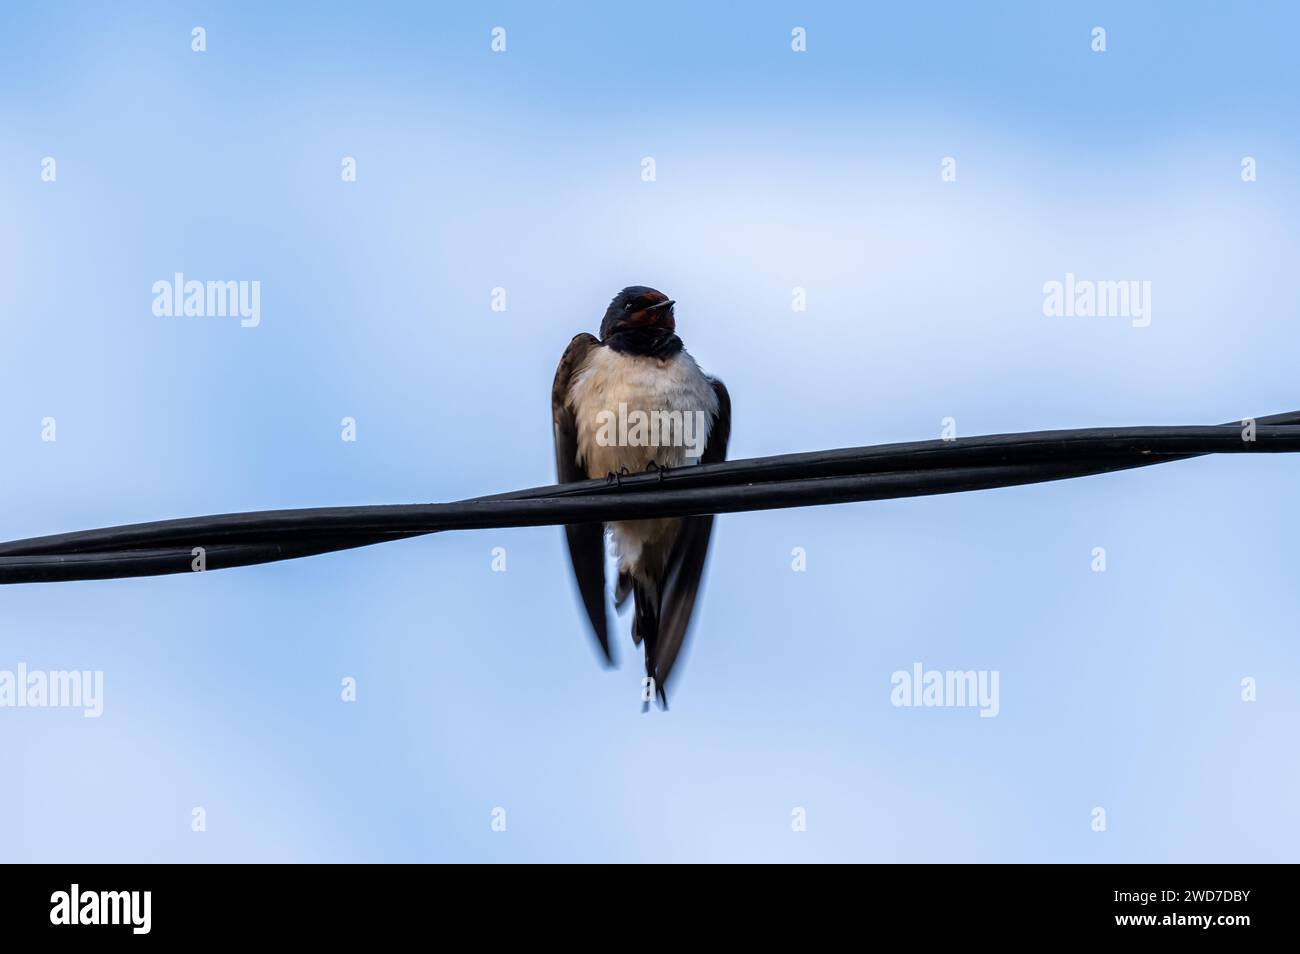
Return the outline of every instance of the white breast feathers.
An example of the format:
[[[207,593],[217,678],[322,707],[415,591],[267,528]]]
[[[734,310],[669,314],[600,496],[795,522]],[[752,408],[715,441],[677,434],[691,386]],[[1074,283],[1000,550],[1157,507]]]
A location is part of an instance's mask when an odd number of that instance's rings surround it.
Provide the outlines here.
[[[646,470],[650,462],[665,468],[697,463],[706,445],[712,421],[718,412],[718,399],[708,379],[685,350],[667,359],[619,353],[608,347],[593,348],[584,366],[575,374],[569,397],[578,433],[578,449],[589,477],[598,478],[625,468],[632,474]]]

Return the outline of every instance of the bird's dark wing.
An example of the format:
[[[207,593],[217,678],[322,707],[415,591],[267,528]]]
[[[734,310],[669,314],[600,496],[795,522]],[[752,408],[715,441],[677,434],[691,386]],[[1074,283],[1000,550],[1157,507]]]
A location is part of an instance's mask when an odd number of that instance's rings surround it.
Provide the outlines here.
[[[606,660],[613,662],[608,634],[605,589],[605,552],[603,523],[566,524],[565,531],[578,590],[598,643]],[[591,334],[583,333],[573,338],[560,361],[553,383],[552,406],[557,478],[560,483],[584,480],[589,478],[578,459],[577,423],[568,402],[572,376],[583,366],[591,349],[599,346],[599,341]]]
[[[656,686],[664,690],[675,662],[684,643],[702,577],[710,539],[713,515],[683,518],[681,528],[668,559],[661,595],[656,666]],[[720,380],[710,379],[718,401],[718,412],[711,424],[708,441],[700,460],[701,464],[725,461],[731,426],[731,404],[729,394]]]

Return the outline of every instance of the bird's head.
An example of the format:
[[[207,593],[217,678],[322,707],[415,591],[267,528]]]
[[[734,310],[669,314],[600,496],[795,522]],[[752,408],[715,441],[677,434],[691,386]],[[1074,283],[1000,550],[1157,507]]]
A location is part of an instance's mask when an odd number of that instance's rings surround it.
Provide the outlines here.
[[[646,332],[657,331],[670,335],[675,332],[674,301],[655,289],[643,286],[630,286],[619,292],[612,300],[605,314],[600,327],[601,339],[605,340],[616,334],[624,332]]]

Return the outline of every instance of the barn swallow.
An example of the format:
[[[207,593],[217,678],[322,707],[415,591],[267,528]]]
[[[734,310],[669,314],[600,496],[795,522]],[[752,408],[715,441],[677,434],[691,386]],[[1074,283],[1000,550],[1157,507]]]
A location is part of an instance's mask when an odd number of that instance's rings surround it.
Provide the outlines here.
[[[673,468],[725,460],[730,431],[730,397],[722,382],[703,373],[676,334],[674,301],[650,287],[630,286],[614,296],[600,324],[600,339],[583,332],[572,339],[560,361],[553,383],[552,404],[557,473],[560,483],[657,470],[662,476]],[[604,533],[610,531],[618,563],[614,605],[621,611],[630,593],[634,600],[632,634],[635,644],[644,646],[646,683],[663,708],[667,707],[666,685],[686,636],[707,554],[713,519],[712,515],[568,525],[565,529],[578,589],[594,634],[607,661],[613,661],[607,628]]]

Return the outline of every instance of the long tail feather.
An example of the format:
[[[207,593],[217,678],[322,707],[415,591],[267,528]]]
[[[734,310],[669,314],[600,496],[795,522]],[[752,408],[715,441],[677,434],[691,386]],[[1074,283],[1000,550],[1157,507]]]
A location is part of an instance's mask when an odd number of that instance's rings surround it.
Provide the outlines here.
[[[657,673],[657,656],[659,644],[660,620],[660,593],[657,586],[639,580],[633,580],[632,587],[634,599],[633,636],[635,642],[644,644],[646,677],[651,678],[655,693],[663,708],[667,709],[666,694]]]

